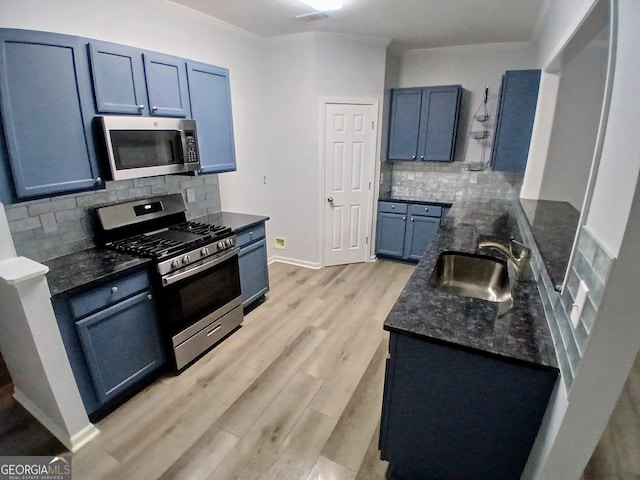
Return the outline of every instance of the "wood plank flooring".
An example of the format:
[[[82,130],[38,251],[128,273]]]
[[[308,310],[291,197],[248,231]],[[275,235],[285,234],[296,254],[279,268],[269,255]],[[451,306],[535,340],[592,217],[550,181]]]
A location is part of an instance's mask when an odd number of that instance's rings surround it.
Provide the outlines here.
[[[626,480],[640,480],[640,355],[638,355],[617,404],[606,428],[584,472],[583,480],[601,480],[605,479]]]
[[[384,319],[413,271],[413,266],[379,261],[371,264],[359,264],[312,270],[279,263],[270,266],[271,291],[266,301],[247,315],[243,327],[181,374],[164,376],[97,424],[102,433],[73,456],[74,480],[91,479],[264,479],[383,479],[387,465],[378,458],[377,443],[388,336],[382,329]]]

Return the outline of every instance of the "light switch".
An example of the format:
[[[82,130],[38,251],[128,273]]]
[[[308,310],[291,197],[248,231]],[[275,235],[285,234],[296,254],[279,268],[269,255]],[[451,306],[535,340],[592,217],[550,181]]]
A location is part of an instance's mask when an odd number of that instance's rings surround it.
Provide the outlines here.
[[[572,308],[570,317],[573,327],[576,329],[581,318],[587,299],[588,290],[587,286],[584,281],[581,280]]]

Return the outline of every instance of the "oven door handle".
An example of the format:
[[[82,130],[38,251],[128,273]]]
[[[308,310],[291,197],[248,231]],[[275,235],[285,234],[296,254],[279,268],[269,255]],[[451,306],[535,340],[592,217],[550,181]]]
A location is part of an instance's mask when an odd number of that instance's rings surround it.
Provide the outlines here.
[[[239,254],[239,247],[235,247],[219,256],[217,256],[206,262],[184,271],[171,275],[166,275],[162,277],[162,285],[167,286],[189,277],[203,271],[213,267]]]

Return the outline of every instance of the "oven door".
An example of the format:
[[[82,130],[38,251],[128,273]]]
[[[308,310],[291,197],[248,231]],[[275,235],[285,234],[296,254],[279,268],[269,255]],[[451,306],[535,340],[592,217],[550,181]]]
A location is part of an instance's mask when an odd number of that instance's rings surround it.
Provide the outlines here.
[[[235,247],[201,262],[161,277],[162,287],[160,292],[161,314],[163,329],[171,337],[174,348],[213,323],[213,321],[225,315],[242,304],[239,270],[238,255],[239,249]]]

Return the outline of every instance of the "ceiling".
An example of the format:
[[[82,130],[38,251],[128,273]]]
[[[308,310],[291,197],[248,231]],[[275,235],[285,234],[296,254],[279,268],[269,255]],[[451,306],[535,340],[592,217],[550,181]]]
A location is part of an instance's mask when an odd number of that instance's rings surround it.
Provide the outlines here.
[[[344,0],[343,10],[328,13],[328,17],[313,21],[300,19],[295,17],[315,12],[311,8],[296,0],[171,0],[175,3],[180,4],[264,37],[270,37],[312,31],[384,37],[392,40],[394,47],[400,50],[532,40],[545,0]]]

